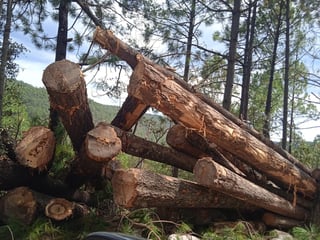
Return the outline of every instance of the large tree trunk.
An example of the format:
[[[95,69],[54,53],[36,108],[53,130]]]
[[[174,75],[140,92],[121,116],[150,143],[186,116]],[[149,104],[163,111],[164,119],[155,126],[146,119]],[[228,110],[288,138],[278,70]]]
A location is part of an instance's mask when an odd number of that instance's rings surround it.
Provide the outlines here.
[[[196,181],[203,185],[228,195],[234,197],[261,208],[286,216],[301,220],[305,220],[310,217],[310,213],[304,208],[294,205],[288,201],[270,192],[239,176],[231,171],[216,163],[210,158],[201,158],[196,164],[194,170]]]
[[[12,9],[13,2],[12,0],[8,0],[7,2],[6,15],[4,27],[2,43],[1,52],[0,73],[0,127],[2,127],[3,109],[3,105],[5,86],[7,77],[6,74],[6,67],[7,67],[10,42],[11,25],[12,19],[13,7]],[[1,10],[2,12],[2,7]]]
[[[66,129],[71,140],[75,151],[79,152],[88,131],[89,131],[94,127],[91,112],[89,108],[85,81],[82,73],[78,65],[67,60],[63,60],[50,64],[45,70],[43,76],[43,82],[47,89],[50,99],[50,106],[57,111],[61,119],[63,124]]]
[[[231,103],[233,86],[235,73],[235,66],[237,55],[238,34],[239,32],[240,20],[241,8],[240,10],[241,4],[241,0],[234,0],[234,5],[232,11],[232,15],[231,34],[229,46],[228,62],[227,71],[226,83],[224,92],[223,103],[223,107],[228,110],[232,109],[231,108]]]
[[[229,208],[250,209],[253,207],[245,202],[236,200],[232,197],[225,195],[193,182],[185,180],[158,174],[148,171],[137,169],[130,169],[126,170],[120,170],[116,171],[112,179],[112,184],[114,192],[114,199],[117,204],[126,208],[153,207],[165,207],[178,206],[181,208],[200,208],[205,206],[207,208]]]
[[[182,124],[188,128],[194,129],[200,134],[207,138],[211,142],[239,157],[271,179],[284,184],[290,190],[293,186],[294,191],[300,192],[307,196],[313,197],[316,191],[316,183],[314,179],[278,153],[261,142],[237,125],[203,102],[198,98],[187,91],[175,82],[169,79],[150,65],[142,60],[137,66],[131,77],[128,89],[129,94],[134,96],[145,102],[146,104],[154,107],[170,117],[175,121]]]

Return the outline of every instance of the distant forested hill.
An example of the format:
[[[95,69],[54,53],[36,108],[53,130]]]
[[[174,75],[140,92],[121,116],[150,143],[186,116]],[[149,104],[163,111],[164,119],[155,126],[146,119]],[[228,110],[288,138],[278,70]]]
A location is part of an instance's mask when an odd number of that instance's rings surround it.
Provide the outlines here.
[[[49,104],[48,95],[46,89],[44,88],[33,87],[32,85],[19,81],[18,84],[21,93],[22,101],[26,106],[28,114],[31,119],[47,119],[49,115]],[[90,107],[93,117],[95,123],[100,121],[104,121],[109,122],[113,119],[120,107],[115,106],[105,105],[101,104],[89,99],[89,103]]]

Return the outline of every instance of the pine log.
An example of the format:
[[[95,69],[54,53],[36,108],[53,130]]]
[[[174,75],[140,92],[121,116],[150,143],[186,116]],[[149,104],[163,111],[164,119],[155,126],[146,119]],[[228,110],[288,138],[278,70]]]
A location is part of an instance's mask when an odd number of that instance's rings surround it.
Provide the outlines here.
[[[114,119],[112,120],[111,124],[123,130],[128,131],[133,127],[147,110],[148,108],[143,102],[131,96],[127,96],[127,97]]]
[[[294,202],[306,208],[311,209],[313,205],[312,201],[303,198],[299,196],[294,196],[294,195],[275,186],[267,181],[264,176],[251,167],[246,164],[231,154],[208,142],[201,136],[191,129],[187,129],[182,126],[177,124],[170,128],[167,134],[167,142],[170,146],[179,151],[189,154],[198,159],[204,157],[210,157],[214,159],[218,163],[241,176],[270,191],[286,199],[293,203]]]
[[[291,203],[275,194],[268,191],[247,180],[227,169],[215,162],[210,158],[203,158],[198,160],[194,168],[194,172],[196,181],[203,185],[213,189],[251,204],[278,214],[301,220],[305,220],[309,218],[309,212],[305,209],[299,206],[295,206]]]
[[[243,201],[234,198],[210,189],[193,182],[163,175],[157,174],[149,171],[134,168],[126,170],[117,170],[112,179],[112,183],[114,199],[117,204],[123,207],[128,208],[162,207],[169,207],[178,206],[181,208],[202,208],[200,207],[214,208],[252,209],[252,206]]]
[[[125,61],[134,69],[138,63],[139,60],[144,61],[149,64],[162,73],[169,79],[173,80],[183,88],[190,93],[194,94],[204,102],[234,123],[235,124],[242,128],[250,134],[281,155],[289,161],[295,165],[307,174],[311,176],[311,170],[300,162],[290,154],[279,146],[274,143],[269,139],[266,138],[260,133],[254,129],[246,123],[225,109],[221,106],[210,99],[202,93],[198,92],[194,88],[189,85],[181,78],[174,72],[167,69],[157,64],[156,64],[146,57],[140,55],[139,52],[129,46],[125,43],[119,39],[109,30],[105,30],[99,27],[97,27],[93,37],[93,41],[99,44],[103,48],[109,50],[113,54],[117,56],[121,59]],[[139,54],[139,59],[136,58]]]
[[[149,105],[157,109],[185,127],[193,129],[205,137],[211,142],[239,157],[267,176],[271,181],[275,180],[284,184],[289,189],[300,192],[306,196],[314,197],[316,190],[316,182],[311,176],[300,169],[278,153],[238,126],[202,101],[197,97],[191,94],[174,81],[173,81],[152,66],[141,60],[132,74],[128,88],[128,93],[145,102],[146,105]]]
[[[44,71],[42,80],[47,89],[49,95],[51,107],[57,111],[68,134],[71,140],[73,147],[76,152],[79,152],[88,131],[94,128],[92,117],[91,111],[90,111],[87,97],[86,84],[81,71],[78,65],[67,60],[62,60],[51,64]]]
[[[85,142],[85,147],[86,155],[90,159],[94,161],[101,162],[107,162],[111,160],[120,153],[122,144],[121,145],[121,140],[117,137],[117,133],[115,131],[110,125],[103,123],[99,123],[95,128],[89,131],[86,137]]]
[[[0,218],[3,222],[7,223],[9,220],[14,219],[28,225],[32,223],[35,219],[37,215],[37,202],[35,197],[31,190],[26,187],[19,187],[9,192],[3,197],[0,200]]]
[[[201,136],[194,131],[190,129],[186,129],[186,128],[178,124],[176,124],[170,128],[167,134],[166,138],[166,142],[173,148],[177,150],[190,155],[198,159],[204,157],[212,156],[217,162],[226,167],[232,171],[240,175],[244,176],[246,175],[242,172],[232,163],[222,155],[210,148],[209,143]],[[195,138],[197,139],[190,139]]]
[[[189,156],[185,154],[179,152],[173,149],[155,143],[144,139],[127,132],[115,127],[113,127],[116,132],[118,137],[121,139],[122,145],[122,151],[128,154],[139,157],[159,162],[167,164],[187,171],[192,172],[197,159]]]
[[[50,218],[57,221],[65,220],[71,217],[75,207],[73,203],[62,198],[56,198],[49,201],[45,208],[45,215]]]
[[[262,219],[265,224],[270,227],[284,229],[288,229],[299,226],[302,226],[306,223],[303,221],[299,221],[295,219],[289,218],[279,215],[272,213],[268,212],[263,215]]]
[[[31,127],[27,132],[25,132],[23,137],[21,141],[17,145],[15,150],[17,161],[22,165],[36,170],[40,172],[48,168],[50,164],[53,159],[53,156],[55,148],[55,140],[53,132],[49,129],[41,126]]]

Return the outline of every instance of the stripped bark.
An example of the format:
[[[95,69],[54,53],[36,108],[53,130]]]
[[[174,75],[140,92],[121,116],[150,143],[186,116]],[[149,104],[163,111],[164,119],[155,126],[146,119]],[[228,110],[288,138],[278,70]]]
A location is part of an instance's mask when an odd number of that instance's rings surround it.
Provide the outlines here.
[[[136,67],[131,77],[128,89],[129,94],[134,96],[145,102],[148,105],[154,107],[170,117],[175,121],[184,125],[185,127],[193,129],[206,138],[211,142],[239,157],[244,161],[266,175],[271,180],[275,180],[284,184],[288,190],[292,189],[296,192],[300,192],[306,196],[314,197],[316,190],[316,183],[314,179],[289,161],[281,155],[258,140],[247,132],[212,108],[195,96],[191,94],[174,81],[173,81],[153,67],[145,62],[141,61]]]
[[[227,118],[235,124],[242,128],[250,134],[278,153],[307,174],[311,176],[311,170],[290,154],[279,146],[274,143],[269,139],[266,138],[260,133],[254,129],[249,125],[228,111],[218,104],[213,101],[203,94],[198,92],[184,81],[175,73],[159,65],[154,63],[149,59],[145,57],[140,55],[138,51],[135,50],[116,37],[110,30],[105,30],[101,28],[97,27],[94,36],[93,40],[97,43],[102,47],[108,50],[113,54],[125,61],[134,69],[140,59],[151,65],[156,69],[165,75],[168,79],[172,79],[174,81],[187,91],[195,95],[211,107]]]
[[[76,152],[79,152],[86,136],[87,132],[94,128],[92,117],[91,111],[90,111],[87,97],[86,84],[81,71],[78,65],[67,60],[62,60],[51,64],[44,71],[42,80],[47,89],[50,100],[50,106],[57,111],[68,134],[71,140],[73,147]]]
[[[210,189],[194,182],[158,174],[148,171],[133,168],[126,170],[120,170],[116,171],[112,179],[112,184],[114,191],[114,199],[117,204],[126,208],[155,207],[163,207],[178,206],[182,208],[201,208],[205,206],[208,208],[219,208],[250,209],[254,208],[250,204]]]
[[[239,176],[231,171],[216,163],[210,158],[203,158],[198,160],[194,168],[194,172],[196,181],[203,185],[223,193],[261,208],[286,216],[301,220],[305,220],[310,217],[310,213],[305,209],[299,206],[295,206],[290,202],[270,192]]]

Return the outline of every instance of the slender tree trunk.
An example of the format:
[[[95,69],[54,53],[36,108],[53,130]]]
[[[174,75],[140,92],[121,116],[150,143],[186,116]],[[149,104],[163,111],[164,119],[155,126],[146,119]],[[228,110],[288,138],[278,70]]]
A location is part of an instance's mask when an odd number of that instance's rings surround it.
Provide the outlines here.
[[[265,108],[265,118],[263,128],[263,135],[268,138],[270,138],[270,125],[272,98],[272,92],[274,76],[275,69],[275,65],[277,54],[277,48],[279,40],[280,31],[283,5],[283,0],[282,2],[281,0],[279,13],[276,25],[276,30],[274,36],[274,43],[271,61],[270,65],[270,76],[268,88],[266,103]]]
[[[67,48],[67,43],[68,21],[68,8],[69,2],[65,0],[61,0],[60,2],[59,9],[59,23],[57,37],[56,52],[55,61],[58,61],[62,60],[66,58]],[[56,130],[59,124],[59,117],[57,111],[50,107],[50,116],[49,127],[57,136],[56,131]],[[56,136],[58,141],[60,137]]]
[[[192,45],[193,35],[195,20],[195,14],[196,4],[196,0],[192,0],[191,5],[190,17],[189,22],[188,37],[187,42],[187,46],[185,62],[184,74],[183,79],[187,82],[189,78],[190,67],[191,57],[191,53]]]
[[[241,96],[240,111],[240,118],[244,120],[248,120],[248,111],[249,93],[250,77],[251,75],[252,61],[253,46],[255,29],[256,16],[257,2],[256,0],[253,2],[250,1],[249,5],[249,9],[247,23],[246,45],[245,50],[245,54],[243,70],[243,79]],[[251,8],[252,10],[252,15],[251,12]]]
[[[236,52],[238,36],[239,28],[240,14],[241,0],[234,0],[234,7],[232,13],[232,17],[231,36],[229,49],[228,62],[227,73],[226,82],[223,100],[223,107],[228,110],[230,110],[231,106],[232,91],[233,87],[235,71],[235,65],[237,50]]]
[[[284,85],[283,106],[283,119],[282,140],[282,148],[285,149],[287,148],[287,137],[288,121],[287,123],[288,115],[288,110],[289,80],[289,75],[290,49],[290,45],[289,47],[290,41],[290,0],[286,0],[286,30],[285,51],[285,66]]]
[[[12,0],[8,0],[7,2],[6,17],[5,21],[3,37],[2,44],[1,60],[0,67],[0,127],[2,127],[3,109],[3,101],[5,88],[6,76],[6,67],[8,59],[8,55],[10,43],[9,39],[10,39],[11,26],[12,18],[12,6],[13,2]]]
[[[293,116],[294,106],[295,90],[295,77],[293,80],[292,89],[292,93],[291,106],[290,121],[289,138],[289,143],[288,152],[291,153],[292,151],[293,134],[294,132],[294,114]]]

